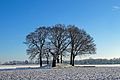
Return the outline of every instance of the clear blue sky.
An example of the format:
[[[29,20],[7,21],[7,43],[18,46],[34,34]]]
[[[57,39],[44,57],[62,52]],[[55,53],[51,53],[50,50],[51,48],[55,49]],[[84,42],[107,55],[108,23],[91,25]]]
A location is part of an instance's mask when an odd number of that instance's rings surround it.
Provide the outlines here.
[[[34,31],[38,26],[43,25],[53,25],[59,23],[66,24],[74,24],[83,28],[93,37],[97,46],[97,54],[89,57],[96,58],[111,58],[116,57],[116,58],[120,57],[120,0],[0,0],[0,61],[19,60],[24,60],[28,58],[26,54],[26,50],[27,46],[22,43],[25,41],[25,36],[30,32]]]

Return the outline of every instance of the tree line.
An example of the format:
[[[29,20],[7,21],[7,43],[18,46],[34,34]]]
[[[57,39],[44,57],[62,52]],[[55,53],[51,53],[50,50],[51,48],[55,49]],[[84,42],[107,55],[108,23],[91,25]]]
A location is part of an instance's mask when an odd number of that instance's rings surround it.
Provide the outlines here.
[[[78,64],[120,64],[120,58],[115,58],[111,59],[90,59],[80,60],[76,60],[75,63]]]
[[[29,56],[30,60],[31,59],[37,58],[39,60],[40,68],[42,65],[42,59],[45,58],[47,59],[47,63],[49,63],[48,57],[49,58],[50,54],[51,55],[53,59],[52,60],[52,67],[54,67],[56,66],[56,62],[58,63],[62,63],[63,55],[65,55],[69,54],[70,56],[70,65],[74,66],[74,62],[75,58],[77,55],[94,54],[96,53],[96,46],[93,39],[84,29],[80,29],[80,28],[74,25],[69,25],[59,24],[55,24],[57,25],[47,26],[41,26],[35,30],[36,31],[30,33],[26,36],[26,40],[25,43],[27,46],[28,47],[26,51]]]

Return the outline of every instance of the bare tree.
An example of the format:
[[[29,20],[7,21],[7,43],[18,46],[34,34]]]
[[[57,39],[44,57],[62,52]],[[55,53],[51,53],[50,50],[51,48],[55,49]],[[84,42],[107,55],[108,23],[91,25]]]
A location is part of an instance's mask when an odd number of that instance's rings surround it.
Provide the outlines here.
[[[43,58],[46,58],[46,61],[48,65],[49,63],[50,54],[49,49],[49,45],[45,45],[45,47],[43,49]]]
[[[83,30],[78,28],[79,27],[75,27],[74,25],[69,25],[68,28],[69,26],[68,30],[70,37],[71,42],[69,48],[71,54],[70,59],[70,63],[73,67],[74,65],[74,60],[77,55],[88,54],[95,54],[96,52],[95,53],[96,50],[93,38]]]
[[[50,51],[53,56],[53,61],[54,59],[53,63],[53,67],[55,67],[56,61],[56,59],[59,63],[59,55],[61,58],[61,64],[62,62],[62,55],[64,51],[65,51],[68,46],[70,42],[68,38],[69,38],[68,32],[66,30],[65,25],[59,24],[58,24],[54,26],[50,29],[50,34],[49,38],[50,42],[52,45],[54,49],[54,52],[53,50],[51,51]]]
[[[33,59],[37,56],[39,60],[40,64],[41,67],[42,65],[42,60],[43,56],[45,56],[47,60],[47,64],[49,62],[48,59],[50,54],[51,54],[53,58],[52,67],[55,67],[56,65],[56,61],[59,62],[59,57],[60,59],[62,64],[62,59],[63,55],[66,55],[66,52],[64,51],[69,51],[71,55],[70,58],[70,64],[74,66],[74,60],[77,55],[90,54],[95,54],[96,48],[96,44],[95,46],[94,41],[92,37],[83,30],[73,25],[69,25],[66,27],[65,25],[61,24],[56,24],[56,25],[49,27],[42,26],[42,27],[37,28],[37,30],[31,33],[26,36],[26,43],[28,46],[27,52],[30,57],[28,58]]]
[[[37,29],[36,31],[31,33],[26,36],[26,44],[28,45],[28,49],[27,50],[28,54],[30,54],[30,58],[32,59],[36,57],[36,56],[40,56],[39,57],[40,66],[42,66],[42,52],[43,54],[42,50],[45,43],[48,32],[46,28],[46,27],[43,26],[38,28]]]

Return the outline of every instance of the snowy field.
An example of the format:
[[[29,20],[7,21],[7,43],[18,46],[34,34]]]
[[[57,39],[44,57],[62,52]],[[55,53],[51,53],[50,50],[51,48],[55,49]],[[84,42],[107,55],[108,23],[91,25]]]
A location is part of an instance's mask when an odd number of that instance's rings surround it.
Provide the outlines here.
[[[35,65],[37,64],[33,65],[35,64],[31,65],[0,65],[0,70],[5,69],[10,69],[23,68],[30,68],[39,67],[39,65]]]
[[[44,68],[40,69],[31,69],[17,70],[19,69],[11,70],[4,70],[2,71],[1,69],[0,74],[0,80],[120,80],[120,67],[116,66],[118,67],[102,67],[104,66],[96,67],[85,67],[77,66],[75,67],[66,67],[58,68],[42,69]]]
[[[0,70],[5,69],[10,69],[23,68],[34,68],[37,67],[35,68],[39,67],[39,63],[38,65],[34,64],[30,65],[0,65]],[[89,66],[102,67],[120,67],[120,64],[111,64],[113,65],[109,64],[107,65],[74,65],[77,66]],[[44,67],[46,64],[43,64]]]

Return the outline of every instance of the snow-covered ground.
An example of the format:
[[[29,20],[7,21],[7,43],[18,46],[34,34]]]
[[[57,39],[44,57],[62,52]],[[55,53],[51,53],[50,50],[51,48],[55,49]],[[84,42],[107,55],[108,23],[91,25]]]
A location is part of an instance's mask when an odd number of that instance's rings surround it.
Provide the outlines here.
[[[35,68],[39,67],[39,63],[38,65],[34,64],[30,64],[32,65],[0,65],[0,70],[3,69],[10,69],[23,68],[32,68],[37,67]],[[74,65],[77,66],[90,66],[103,67],[120,67],[120,64],[114,64],[110,65],[112,64],[109,64],[105,65]],[[46,64],[43,64],[44,67]]]
[[[65,65],[58,64],[56,68],[54,68],[50,67],[50,65],[42,67],[43,68],[36,68],[34,67],[39,67],[39,65],[19,65],[15,66],[15,65],[10,66],[10,65],[6,67],[5,65],[1,67],[0,74],[0,80],[120,80],[120,66],[118,65],[111,66],[105,65],[77,65],[74,67],[65,64]],[[16,68],[28,68],[31,67],[30,69],[14,69]],[[12,67],[10,68],[14,70],[5,70],[5,69],[9,69],[10,67]],[[94,67],[95,66],[97,67]]]
[[[3,69],[10,69],[23,68],[30,68],[39,67],[39,65],[33,64],[31,65],[0,65],[0,70]]]
[[[0,80],[120,80],[120,67],[118,66],[112,67],[114,66],[110,67],[111,66],[107,67],[103,66],[91,67],[76,66],[74,67],[66,65],[57,65],[57,68],[52,68],[46,69],[42,68],[32,69],[25,69],[21,70],[17,69],[13,70],[4,70],[2,71],[1,69],[0,74]],[[87,64],[86,66],[88,66]]]

